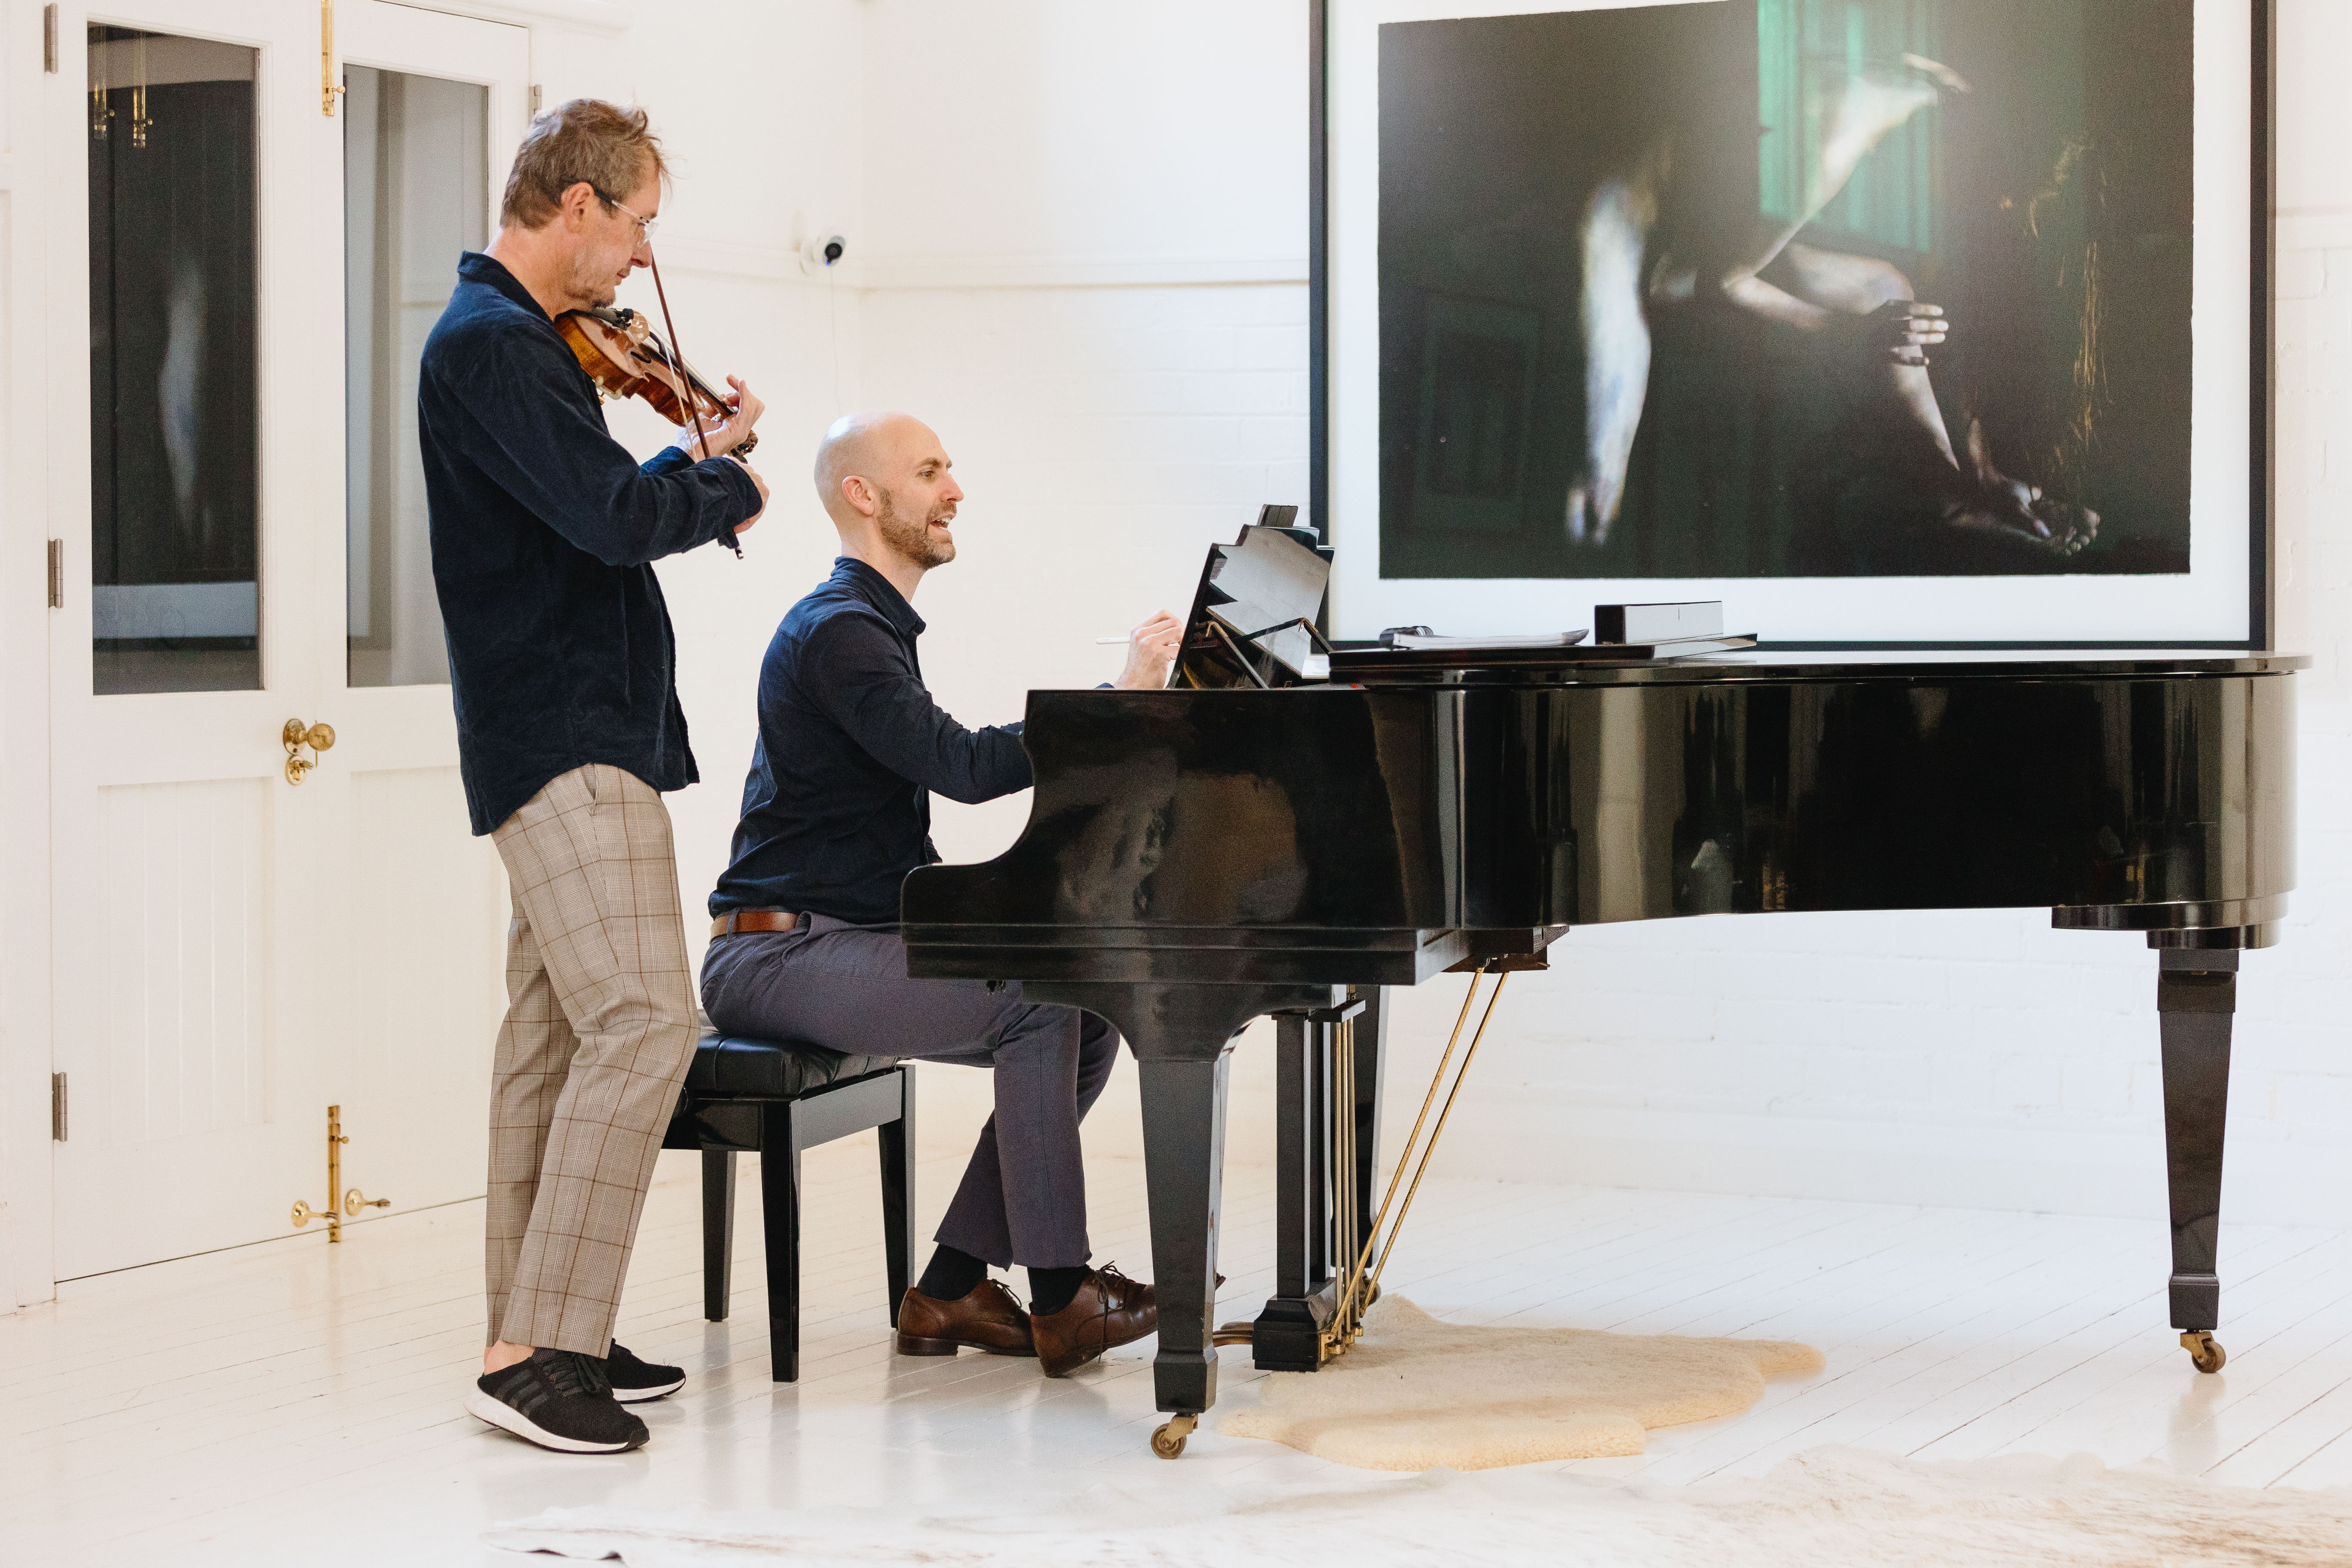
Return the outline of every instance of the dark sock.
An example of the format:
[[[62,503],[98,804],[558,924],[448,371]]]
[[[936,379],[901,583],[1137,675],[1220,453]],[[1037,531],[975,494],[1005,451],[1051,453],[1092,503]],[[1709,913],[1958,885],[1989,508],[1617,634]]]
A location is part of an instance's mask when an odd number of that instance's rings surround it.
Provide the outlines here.
[[[1050,1316],[1066,1308],[1091,1271],[1088,1267],[1053,1268],[1028,1268],[1027,1272],[1031,1291],[1030,1311],[1036,1316]]]
[[[957,1301],[975,1289],[987,1277],[987,1265],[982,1260],[943,1244],[937,1247],[915,1289],[924,1295],[940,1301]]]

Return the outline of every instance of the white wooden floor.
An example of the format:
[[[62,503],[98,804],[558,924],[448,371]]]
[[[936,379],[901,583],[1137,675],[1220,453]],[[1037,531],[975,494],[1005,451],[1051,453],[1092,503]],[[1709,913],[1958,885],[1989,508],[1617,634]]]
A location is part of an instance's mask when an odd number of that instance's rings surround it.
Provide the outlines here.
[[[477,1542],[485,1524],[588,1502],[722,1510],[825,1503],[928,1510],[1013,1493],[1040,1499],[1181,1474],[1206,1489],[1236,1473],[1313,1486],[1330,1468],[1277,1446],[1202,1432],[1177,1468],[1150,1458],[1150,1341],[1067,1381],[1043,1381],[1031,1363],[1002,1359],[899,1360],[888,1352],[872,1142],[861,1137],[809,1157],[803,1376],[797,1386],[770,1383],[752,1173],[747,1163],[732,1319],[701,1320],[695,1160],[665,1154],[630,1284],[621,1338],[639,1353],[690,1367],[686,1392],[642,1410],[655,1436],[641,1454],[591,1459],[547,1455],[479,1426],[457,1403],[478,1348],[478,1204],[356,1225],[332,1249],[317,1234],[68,1285],[57,1305],[0,1319],[0,1562],[11,1563],[525,1563]],[[1780,1380],[1747,1415],[1654,1434],[1647,1457],[1577,1467],[1675,1481],[1759,1470],[1801,1449],[1832,1442],[1933,1458],[2090,1451],[2118,1466],[2146,1458],[2246,1486],[2352,1484],[2352,1239],[2339,1233],[2235,1227],[2224,1231],[2225,1372],[2196,1375],[2164,1322],[2165,1236],[2157,1224],[1686,1194],[1431,1182],[1391,1269],[1390,1287],[1449,1319],[1803,1339],[1828,1353],[1825,1373]],[[1271,1221],[1264,1171],[1227,1172],[1226,1316],[1249,1316],[1270,1284]],[[1108,1161],[1094,1170],[1097,1253],[1147,1275],[1139,1166]],[[1230,1353],[1222,1365],[1226,1405],[1252,1400],[1255,1373]],[[923,1167],[927,1208],[945,1198],[960,1162]]]

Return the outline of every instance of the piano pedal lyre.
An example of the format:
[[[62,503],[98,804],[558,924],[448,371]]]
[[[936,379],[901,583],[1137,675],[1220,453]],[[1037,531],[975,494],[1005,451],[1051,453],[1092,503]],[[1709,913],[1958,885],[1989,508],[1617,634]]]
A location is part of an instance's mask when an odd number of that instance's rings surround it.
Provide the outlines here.
[[[1527,965],[1489,958],[1471,972],[1471,982],[1412,1130],[1352,1261],[1336,1288],[1334,1315],[1320,1335],[1319,1362],[1327,1363],[1345,1353],[1360,1335],[1364,1315],[1381,1295],[1380,1280],[1511,971]],[[1468,1019],[1477,1001],[1481,981],[1491,973],[1496,983],[1425,1142],[1422,1137]],[[1339,1140],[1343,1146],[1333,1164],[1336,1171],[1352,1173],[1355,1167],[1351,1119],[1344,1119]],[[1353,1180],[1346,1182],[1341,1203],[1343,1223],[1353,1240]],[[1400,1203],[1396,1199],[1409,1165],[1413,1175]],[[1352,1066],[1352,1050],[1339,1053]],[[1343,1085],[1343,1091],[1352,1100],[1352,1089]]]

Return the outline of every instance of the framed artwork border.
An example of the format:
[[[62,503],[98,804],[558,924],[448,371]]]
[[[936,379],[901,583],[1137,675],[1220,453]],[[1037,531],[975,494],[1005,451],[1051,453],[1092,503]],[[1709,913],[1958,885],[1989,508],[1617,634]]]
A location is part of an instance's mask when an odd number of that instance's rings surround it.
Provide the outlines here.
[[[2119,648],[2270,649],[2275,630],[2275,441],[2274,225],[2276,153],[2277,0],[2247,0],[2251,22],[2249,230],[2247,635],[2243,639],[2064,639],[1789,640],[1765,636],[1762,647],[1797,650],[1873,650]],[[1308,331],[1310,520],[1326,542],[1346,550],[1353,542],[1332,513],[1331,255],[1330,190],[1332,9],[1347,0],[1307,0],[1308,84]],[[1377,549],[1379,521],[1369,516],[1359,521]],[[1604,579],[1559,579],[1595,584]]]

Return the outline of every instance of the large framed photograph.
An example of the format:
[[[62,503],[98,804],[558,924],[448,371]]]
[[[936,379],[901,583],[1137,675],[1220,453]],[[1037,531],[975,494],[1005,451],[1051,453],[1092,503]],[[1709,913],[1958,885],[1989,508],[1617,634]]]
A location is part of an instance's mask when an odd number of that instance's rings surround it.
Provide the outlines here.
[[[1783,646],[2265,646],[2268,626],[2270,0],[1319,0],[1316,5],[1315,519],[1339,548],[1329,616],[1342,638],[1412,623],[1461,635],[1542,633],[1584,626],[1595,602],[1723,599],[1728,625]]]

